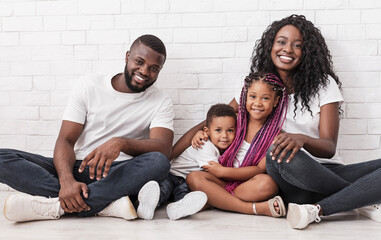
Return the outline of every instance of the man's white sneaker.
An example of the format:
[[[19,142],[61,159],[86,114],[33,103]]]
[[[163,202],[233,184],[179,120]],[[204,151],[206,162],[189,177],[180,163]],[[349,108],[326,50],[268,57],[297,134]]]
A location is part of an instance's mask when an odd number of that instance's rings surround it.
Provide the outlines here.
[[[360,208],[358,210],[359,213],[364,216],[378,222],[381,222],[381,203],[379,204],[377,204]]]
[[[176,220],[196,213],[202,209],[205,205],[207,201],[207,195],[203,192],[199,191],[195,191],[189,193],[184,196],[184,198],[176,202],[169,204],[168,205],[166,209],[167,209],[167,214],[170,220]]]
[[[307,204],[301,205],[290,203],[288,209],[287,219],[291,227],[297,229],[302,229],[306,228],[309,224],[315,221],[316,222],[320,222],[321,220],[319,216],[320,206],[318,205],[311,205]]]
[[[64,214],[63,210],[60,206],[59,198],[49,198],[37,196],[34,196],[22,193],[9,195],[5,201],[3,213],[5,218],[11,221],[20,222],[39,220],[57,219]]]
[[[156,209],[159,200],[160,194],[160,189],[159,184],[155,181],[149,181],[143,186],[139,192],[138,197],[139,205],[137,211],[138,216],[143,219],[150,220],[153,218],[155,209]]]
[[[126,220],[131,220],[137,218],[137,214],[135,209],[133,205],[128,196],[125,196],[111,203],[104,209],[102,211],[98,213],[98,216],[109,217],[113,217],[122,218]]]

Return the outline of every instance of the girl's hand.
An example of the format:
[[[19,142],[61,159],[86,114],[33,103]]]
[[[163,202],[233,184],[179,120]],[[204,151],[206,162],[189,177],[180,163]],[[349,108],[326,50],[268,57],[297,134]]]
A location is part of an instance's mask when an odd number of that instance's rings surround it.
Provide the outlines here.
[[[200,145],[204,145],[203,139],[205,141],[209,140],[208,139],[208,137],[207,133],[202,130],[198,130],[192,139],[191,143],[193,148],[197,150],[198,148],[202,149],[202,146]]]
[[[209,165],[206,165],[202,166],[203,170],[214,175],[214,176],[218,178],[222,178],[224,177],[224,173],[225,167],[218,163],[213,161],[208,161]]]
[[[274,148],[271,150],[270,155],[272,156],[272,160],[276,160],[278,156],[278,163],[282,162],[286,155],[291,149],[293,151],[286,161],[287,163],[291,161],[298,151],[303,147],[304,143],[302,140],[301,135],[297,134],[285,133],[280,133],[279,135],[274,138],[273,142]],[[278,153],[282,152],[280,155]]]

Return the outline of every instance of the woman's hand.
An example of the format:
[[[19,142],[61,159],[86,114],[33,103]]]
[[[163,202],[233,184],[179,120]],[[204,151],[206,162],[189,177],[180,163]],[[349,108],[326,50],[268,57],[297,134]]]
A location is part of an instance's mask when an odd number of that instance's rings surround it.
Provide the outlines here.
[[[192,139],[191,143],[193,148],[197,150],[198,148],[202,149],[202,146],[200,145],[204,145],[203,139],[205,141],[209,140],[208,139],[208,137],[207,133],[202,130],[198,130]]]
[[[304,146],[304,142],[302,139],[302,135],[298,134],[285,133],[281,133],[275,137],[273,141],[274,148],[271,150],[270,155],[272,156],[272,160],[274,160],[278,158],[278,163],[282,162],[286,155],[290,150],[292,150],[291,155],[287,158],[286,163],[290,162],[299,150]],[[279,155],[280,151],[282,153]]]
[[[213,161],[208,161],[209,165],[206,165],[202,166],[203,170],[214,175],[214,176],[218,178],[222,178],[224,177],[224,173],[225,167],[218,163]]]

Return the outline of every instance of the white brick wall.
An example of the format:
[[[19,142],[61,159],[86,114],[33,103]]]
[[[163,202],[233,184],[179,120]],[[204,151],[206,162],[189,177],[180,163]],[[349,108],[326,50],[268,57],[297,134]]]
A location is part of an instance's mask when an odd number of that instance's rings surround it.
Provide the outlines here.
[[[347,163],[357,162],[381,156],[381,1],[373,0],[292,0],[288,1],[274,0],[192,0],[57,0],[53,1],[39,0],[0,0],[0,148],[9,147],[51,155],[63,112],[71,86],[81,76],[85,74],[119,72],[123,70],[125,53],[133,40],[141,34],[152,33],[163,39],[167,46],[168,58],[157,85],[165,90],[174,101],[176,114],[175,126],[176,140],[189,128],[204,118],[210,105],[219,102],[229,102],[240,89],[243,78],[249,71],[251,53],[255,42],[270,23],[293,13],[303,14],[320,28],[326,39],[332,55],[335,68],[343,83],[345,101],[344,107],[344,118],[341,123],[338,148],[340,154]]]

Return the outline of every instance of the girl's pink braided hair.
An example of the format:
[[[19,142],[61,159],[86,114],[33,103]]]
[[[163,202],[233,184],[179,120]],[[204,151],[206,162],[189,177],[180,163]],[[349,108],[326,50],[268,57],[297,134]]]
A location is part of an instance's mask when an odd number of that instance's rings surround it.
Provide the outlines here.
[[[280,98],[278,103],[271,113],[262,127],[256,134],[252,141],[250,146],[240,167],[252,166],[256,166],[265,155],[273,139],[279,132],[284,122],[286,116],[288,103],[288,95],[283,83],[275,74],[269,73],[262,74],[256,73],[250,73],[245,79],[240,98],[239,111],[237,122],[237,129],[235,139],[231,145],[218,160],[220,164],[225,167],[234,167],[234,160],[237,153],[243,142],[246,132],[248,118],[250,117],[246,107],[248,89],[253,82],[263,81],[270,85]],[[234,189],[242,183],[242,181],[229,181],[226,186],[226,190],[233,194]]]

